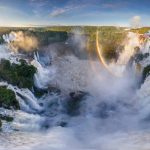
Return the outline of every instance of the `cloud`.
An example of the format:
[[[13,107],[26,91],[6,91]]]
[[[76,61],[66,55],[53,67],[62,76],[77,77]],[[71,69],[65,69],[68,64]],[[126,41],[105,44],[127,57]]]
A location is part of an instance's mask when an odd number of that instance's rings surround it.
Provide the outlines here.
[[[71,10],[76,9],[71,7],[69,8],[70,7],[66,7],[64,8],[57,8],[53,10],[50,14],[50,17],[55,17],[60,16]]]
[[[68,9],[64,8],[58,8],[54,10],[50,13],[50,17],[56,17],[61,15],[70,10],[68,7]]]
[[[46,0],[30,0],[30,6],[32,7],[32,11],[34,14],[34,15],[38,17],[38,16],[42,16],[40,15],[44,13],[42,12],[45,12],[45,8],[49,3],[48,2],[50,1]]]
[[[76,5],[70,4],[72,5],[67,5],[62,8],[54,8],[53,11],[48,15],[51,17],[57,17],[62,15],[70,11],[74,11],[78,9],[80,9],[86,6],[86,4]]]
[[[132,17],[131,22],[131,27],[136,28],[140,27],[141,25],[141,17],[137,15],[137,16]]]
[[[116,2],[118,3],[114,2],[111,2],[107,3],[103,3],[102,6],[104,8],[112,9],[121,8],[125,7],[127,4],[127,2]]]

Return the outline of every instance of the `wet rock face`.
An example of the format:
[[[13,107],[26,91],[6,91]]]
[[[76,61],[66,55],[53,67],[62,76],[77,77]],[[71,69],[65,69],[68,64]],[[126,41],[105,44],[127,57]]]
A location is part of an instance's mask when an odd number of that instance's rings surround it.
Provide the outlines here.
[[[131,74],[133,72],[133,68],[132,67],[134,62],[136,66],[135,70],[136,68],[136,73],[139,73],[139,76],[136,77],[139,77],[139,82],[137,83],[137,87],[140,88],[141,86],[141,84],[143,84],[146,78],[149,76],[150,72],[150,65],[147,66],[143,68],[141,64],[141,62],[149,57],[150,55],[149,53],[143,53],[145,54],[138,52],[133,56],[131,57],[126,67],[127,72],[129,72]]]
[[[147,58],[148,56],[149,58],[149,53],[141,54],[143,53],[137,53],[136,55],[135,53],[134,59],[136,63],[138,63],[143,60]]]
[[[66,110],[67,114],[71,116],[75,116],[80,115],[80,110],[81,102],[86,99],[86,96],[88,96],[88,93],[81,91],[77,91],[79,92],[71,92],[70,94],[70,98],[67,100],[66,105]]]
[[[0,130],[2,126],[2,121],[0,119]]]
[[[43,95],[48,93],[47,89],[41,89],[34,86],[33,88],[33,92],[35,96],[39,98],[43,96]]]
[[[146,78],[150,75],[150,65],[146,66],[143,70],[142,78],[142,82],[144,82]]]
[[[33,88],[33,92],[35,96],[39,98],[46,94],[55,94],[60,95],[61,94],[61,90],[57,88],[50,86],[48,88],[44,89],[38,88],[34,86]]]
[[[144,60],[145,59],[149,57],[149,53],[141,54],[143,53],[136,53],[135,55],[131,57],[128,63],[126,69],[127,67],[127,70],[132,71],[128,69],[131,69],[131,68],[133,64],[134,61],[136,64],[137,64]]]

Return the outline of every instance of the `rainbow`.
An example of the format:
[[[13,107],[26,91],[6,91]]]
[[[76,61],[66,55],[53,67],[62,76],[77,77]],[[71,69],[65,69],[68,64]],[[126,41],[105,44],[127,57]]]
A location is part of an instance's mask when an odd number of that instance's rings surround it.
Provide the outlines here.
[[[99,33],[97,30],[96,35],[96,50],[100,61],[103,66],[108,72],[109,73],[114,76],[117,77],[121,77],[121,76],[117,74],[110,69],[102,55],[102,48],[99,43]]]

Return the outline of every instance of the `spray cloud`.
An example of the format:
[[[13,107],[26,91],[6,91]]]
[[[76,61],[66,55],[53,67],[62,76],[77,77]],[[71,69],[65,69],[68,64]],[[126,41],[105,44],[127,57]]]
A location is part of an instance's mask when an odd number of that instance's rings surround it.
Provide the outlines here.
[[[141,25],[141,17],[139,16],[134,16],[131,20],[131,27],[135,28],[139,28]]]
[[[21,31],[15,32],[11,31],[13,32],[8,33],[10,34],[3,35],[3,39],[8,43],[11,49],[15,52],[17,52],[19,50],[27,51],[31,51],[37,48],[38,48],[38,41],[36,37],[30,36]]]

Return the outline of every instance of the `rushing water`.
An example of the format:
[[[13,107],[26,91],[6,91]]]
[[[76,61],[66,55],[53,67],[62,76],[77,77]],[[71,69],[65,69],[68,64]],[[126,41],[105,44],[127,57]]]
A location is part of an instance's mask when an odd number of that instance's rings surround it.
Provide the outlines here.
[[[129,59],[133,54],[133,50],[134,46],[139,46],[138,40],[133,43],[129,41],[125,48],[125,52],[122,53],[117,63],[108,65],[114,72],[123,67],[122,76],[118,78],[115,76],[108,74],[98,61],[81,60],[71,54],[71,56],[55,57],[55,58],[50,65],[45,65],[42,61],[42,56],[35,54],[33,59],[30,63],[37,68],[37,72],[35,75],[35,85],[40,88],[45,88],[51,85],[58,88],[63,92],[60,93],[49,93],[38,99],[33,94],[29,89],[20,89],[1,81],[1,85],[6,85],[15,92],[18,100],[20,104],[21,110],[16,111],[10,110],[0,109],[0,113],[9,115],[14,117],[14,121],[10,123],[3,122],[3,130],[0,134],[0,150],[8,150],[6,149],[16,150],[84,150],[146,150],[150,149],[150,99],[149,101],[150,93],[150,78],[149,76],[139,89],[137,87],[138,81],[141,77],[136,75],[136,64],[133,64],[132,68],[133,72],[129,72],[125,73],[125,66],[127,62],[123,63],[126,59],[125,58]],[[89,93],[81,103],[79,109],[79,114],[75,116],[71,116],[66,113],[66,107],[64,104],[69,97],[69,93],[76,91],[84,91]],[[21,55],[10,53],[8,49],[4,46],[1,46],[0,58],[5,58],[15,62],[17,57],[22,57]],[[144,53],[150,50],[147,42],[145,46],[141,46],[141,51]],[[143,67],[149,64],[149,57],[141,62],[141,66]],[[137,35],[129,33],[129,37],[133,37],[137,40]],[[121,62],[123,66],[120,67]]]

